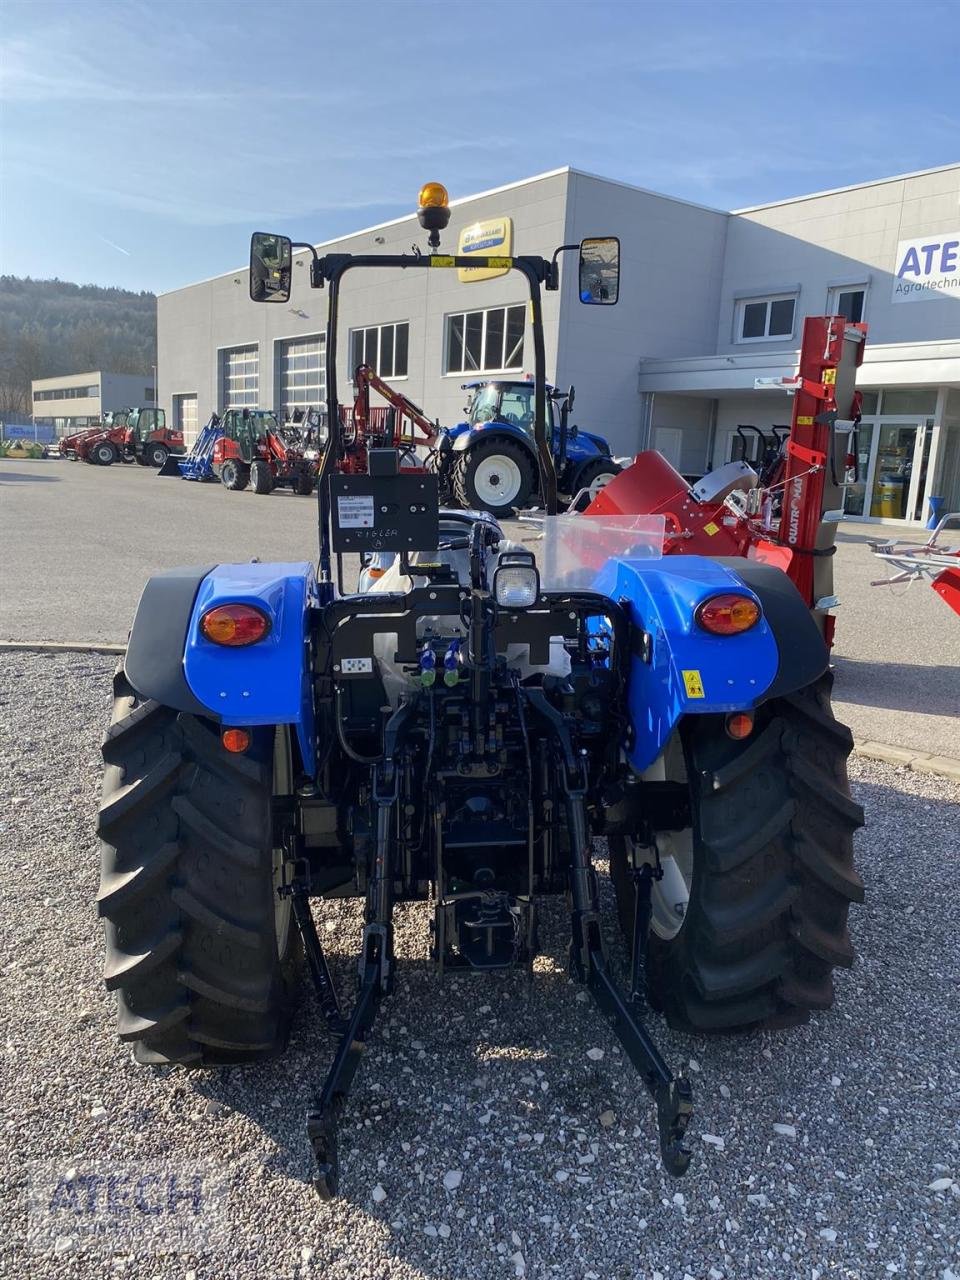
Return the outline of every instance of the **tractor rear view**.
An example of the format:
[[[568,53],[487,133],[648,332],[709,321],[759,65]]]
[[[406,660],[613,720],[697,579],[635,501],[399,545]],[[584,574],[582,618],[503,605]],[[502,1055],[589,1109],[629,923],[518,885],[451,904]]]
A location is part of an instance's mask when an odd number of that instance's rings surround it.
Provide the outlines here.
[[[846,910],[863,892],[852,864],[851,836],[863,819],[846,782],[850,736],[830,711],[827,645],[804,599],[780,568],[736,557],[670,556],[666,515],[560,516],[547,413],[541,291],[559,288],[559,256],[461,257],[438,252],[450,212],[444,188],[427,184],[417,213],[429,247],[412,255],[320,255],[281,236],[255,233],[251,248],[251,299],[281,304],[290,300],[294,246],[311,254],[310,285],[328,289],[327,422],[338,423],[336,339],[340,288],[352,273],[510,267],[527,282],[535,362],[533,432],[546,514],[538,553],[514,542],[490,513],[440,509],[437,475],[404,468],[401,448],[369,448],[364,472],[349,468],[341,431],[330,433],[318,478],[319,564],[260,562],[174,569],[147,582],[116,684],[99,826],[103,857],[99,907],[107,932],[106,984],[118,994],[119,1032],[141,1063],[244,1063],[285,1049],[293,1000],[296,946],[301,943],[333,1050],[306,1118],[321,1197],[339,1188],[338,1123],[380,1005],[395,989],[394,906],[399,900],[430,905],[430,950],[438,970],[531,970],[538,948],[537,903],[549,894],[569,903],[569,975],[586,989],[637,1071],[637,1093],[652,1096],[663,1166],[676,1176],[688,1169],[692,1090],[659,1053],[647,1017],[648,1001],[678,1028],[719,1031],[796,1024],[833,1001],[832,968],[852,962]],[[310,898],[347,897],[365,901],[355,991],[336,991],[310,910]],[[619,294],[619,241],[608,237],[583,240],[579,249],[579,299],[588,305],[613,306]],[[596,866],[607,840],[626,953],[607,948]],[[379,570],[358,593],[345,588],[345,555],[379,556]]]

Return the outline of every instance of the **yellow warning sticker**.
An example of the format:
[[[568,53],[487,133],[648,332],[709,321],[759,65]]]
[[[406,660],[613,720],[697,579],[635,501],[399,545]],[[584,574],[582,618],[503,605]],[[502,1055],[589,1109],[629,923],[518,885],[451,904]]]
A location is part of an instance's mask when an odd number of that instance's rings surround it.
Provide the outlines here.
[[[451,256],[431,255],[430,260],[430,266],[448,268],[454,267],[455,263],[455,258]]]
[[[503,268],[508,269],[512,267],[514,261],[509,257],[490,257],[486,259],[486,266],[489,268]]]
[[[801,415],[797,417],[796,422],[798,426],[812,426],[814,421],[813,416],[805,415]]]
[[[837,377],[837,369],[824,369],[823,374],[822,381],[824,385],[835,385]]]
[[[712,521],[703,526],[703,532],[709,536],[715,535],[719,530],[720,526]]]
[[[701,699],[705,698],[705,694],[700,672],[699,670],[682,670],[682,676],[687,697],[693,699]]]

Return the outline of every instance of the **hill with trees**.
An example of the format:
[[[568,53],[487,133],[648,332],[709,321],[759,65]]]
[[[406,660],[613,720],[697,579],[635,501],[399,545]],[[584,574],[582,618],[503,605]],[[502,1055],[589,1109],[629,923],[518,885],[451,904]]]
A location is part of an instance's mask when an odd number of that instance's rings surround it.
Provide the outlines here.
[[[137,293],[118,288],[74,284],[57,279],[41,280],[0,275],[0,420],[25,419],[31,410],[31,380],[38,378],[101,370],[116,373],[147,374],[155,360],[156,330],[156,296],[148,292]]]

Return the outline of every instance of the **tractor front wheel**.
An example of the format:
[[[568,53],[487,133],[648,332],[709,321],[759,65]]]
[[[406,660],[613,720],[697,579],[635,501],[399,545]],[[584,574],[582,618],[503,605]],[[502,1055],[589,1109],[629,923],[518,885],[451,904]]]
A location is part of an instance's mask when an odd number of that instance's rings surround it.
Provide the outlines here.
[[[113,464],[118,458],[118,453],[114,445],[108,440],[96,445],[92,451],[91,459],[96,465],[109,466]]]
[[[162,444],[152,444],[145,447],[144,453],[145,453],[148,465],[157,468],[162,468],[168,456],[168,449]]]
[[[259,495],[268,495],[274,487],[274,478],[269,464],[261,460],[255,460],[250,467],[250,480],[253,491]]]
[[[655,833],[663,878],[654,884],[647,966],[649,996],[673,1026],[701,1032],[789,1026],[808,1020],[810,1011],[833,1003],[833,968],[850,966],[855,956],[846,926],[849,904],[863,901],[863,885],[853,866],[852,835],[863,822],[862,809],[851,799],[845,763],[853,745],[850,731],[835,720],[830,703],[830,673],[807,688],[759,706],[752,735],[739,741],[726,735],[723,716],[690,716],[684,727],[682,750],[667,758],[669,780],[688,783],[692,824],[687,830]],[[628,939],[632,936],[634,907],[632,864],[650,860],[649,854],[620,836],[610,839],[610,865],[621,924]]]
[[[273,798],[292,792],[293,773],[289,731],[284,727],[259,730],[250,751],[239,757],[223,749],[216,724],[139,697],[120,670],[115,677],[113,718],[102,748],[106,766],[98,824],[103,859],[98,905],[106,930],[105,985],[117,993],[120,1039],[133,1043],[135,1059],[143,1063],[212,1063],[253,1060],[284,1049],[292,1006],[298,937],[289,901],[276,893],[286,871],[282,850],[274,849]]]
[[[508,518],[527,503],[536,487],[536,470],[528,451],[521,445],[510,439],[495,439],[487,441],[481,441],[460,455],[453,467],[453,493],[458,505],[466,509],[486,511],[500,518]]]
[[[238,491],[246,489],[250,478],[250,469],[247,465],[232,459],[228,459],[222,463],[220,470],[220,477],[222,485],[229,490]]]
[[[294,482],[294,491],[297,495],[304,496],[309,496],[313,493],[315,485],[315,475],[312,471],[306,470],[302,470],[296,474]]]

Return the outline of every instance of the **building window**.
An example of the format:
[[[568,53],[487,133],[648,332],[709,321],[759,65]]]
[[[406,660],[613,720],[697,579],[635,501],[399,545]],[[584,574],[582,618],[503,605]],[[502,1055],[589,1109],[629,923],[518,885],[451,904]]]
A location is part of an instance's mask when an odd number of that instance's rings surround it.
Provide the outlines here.
[[[446,373],[490,372],[521,369],[523,365],[525,306],[521,305],[449,315],[446,321]]]
[[[828,300],[828,314],[844,316],[849,322],[859,322],[863,320],[866,291],[864,286],[841,286],[830,290]]]
[[[294,409],[321,405],[326,401],[325,336],[314,335],[276,342],[274,359],[276,392],[274,402],[275,412],[282,418],[289,417]]]
[[[409,324],[405,322],[355,329],[351,334],[351,355],[350,378],[359,365],[366,364],[382,377],[389,379],[407,377],[408,367]]]
[[[222,350],[220,354],[221,364],[221,404],[224,411],[233,408],[257,407],[259,394],[258,385],[259,358],[257,345],[246,346]]]
[[[34,393],[34,401],[45,401],[84,398],[99,398],[99,386],[75,386],[55,389],[41,390]]]
[[[793,336],[796,297],[791,295],[777,295],[771,297],[741,300],[737,307],[737,341],[742,342],[760,341]]]
[[[155,390],[151,387],[145,387],[144,392],[145,404],[152,404],[155,396]]]

